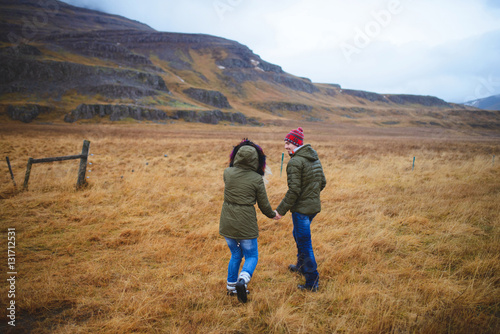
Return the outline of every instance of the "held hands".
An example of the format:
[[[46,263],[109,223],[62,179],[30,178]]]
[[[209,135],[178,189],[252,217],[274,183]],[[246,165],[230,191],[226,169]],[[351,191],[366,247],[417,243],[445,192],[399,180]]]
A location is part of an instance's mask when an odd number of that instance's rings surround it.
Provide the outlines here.
[[[276,220],[278,220],[283,217],[275,210],[274,211],[276,214],[276,216],[272,219]]]

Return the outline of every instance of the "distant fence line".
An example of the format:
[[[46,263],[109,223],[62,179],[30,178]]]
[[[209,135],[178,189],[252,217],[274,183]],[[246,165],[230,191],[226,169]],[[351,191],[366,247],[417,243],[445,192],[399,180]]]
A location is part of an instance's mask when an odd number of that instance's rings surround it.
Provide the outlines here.
[[[78,176],[76,186],[77,189],[80,188],[86,184],[86,178],[87,164],[93,164],[88,162],[88,158],[89,152],[90,141],[84,140],[81,154],[76,155],[62,156],[36,159],[29,157],[25,175],[24,185],[24,189],[27,189],[31,172],[32,164],[62,161],[80,159],[80,163],[78,172]],[[12,170],[9,158],[7,155],[6,160],[14,187],[16,187],[16,184]],[[416,156],[413,156],[411,166],[412,173],[415,169],[416,165]],[[282,175],[283,161],[284,153],[282,153],[281,160],[281,165],[280,178]],[[493,168],[495,165],[495,155],[491,155],[492,159],[491,162]],[[164,154],[164,158],[168,156],[167,154]],[[150,165],[147,161],[145,165]],[[132,168],[132,174],[134,171]],[[120,177],[123,179],[123,175]]]

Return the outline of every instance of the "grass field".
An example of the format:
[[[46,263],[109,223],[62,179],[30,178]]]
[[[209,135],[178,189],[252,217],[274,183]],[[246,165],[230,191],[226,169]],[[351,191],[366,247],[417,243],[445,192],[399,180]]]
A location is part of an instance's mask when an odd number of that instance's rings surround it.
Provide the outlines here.
[[[431,133],[383,136],[318,125],[304,125],[306,140],[319,152],[328,183],[322,195],[323,210],[313,221],[312,235],[321,280],[318,293],[301,292],[296,287],[303,279],[287,271],[287,266],[296,261],[290,213],[277,222],[259,213],[259,263],[250,285],[249,303],[241,304],[224,293],[229,251],[217,229],[224,188],[222,174],[233,146],[246,136],[263,147],[273,174],[266,176],[268,196],[274,209],[287,191],[285,171],[280,177],[280,163],[284,137],[292,126],[260,128],[182,124],[171,125],[0,125],[0,144],[2,159],[0,198],[2,282],[1,303],[5,315],[5,305],[15,299],[16,328],[7,325],[8,318],[2,314],[0,330],[15,333],[429,333],[500,333],[500,158],[493,163],[493,155],[500,153],[500,137],[472,137]],[[27,159],[79,154],[84,138],[91,141],[87,188],[75,191],[78,160],[34,165],[28,191],[21,191]],[[15,298],[7,297],[7,228],[16,228]],[[18,187],[13,187],[4,157],[10,158]]]

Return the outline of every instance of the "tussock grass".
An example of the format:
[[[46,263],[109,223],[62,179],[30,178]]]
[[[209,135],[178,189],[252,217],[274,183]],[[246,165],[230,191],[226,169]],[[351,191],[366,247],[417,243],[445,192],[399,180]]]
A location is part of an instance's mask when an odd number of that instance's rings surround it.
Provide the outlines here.
[[[250,303],[242,304],[224,293],[229,252],[217,229],[223,195],[222,173],[231,150],[244,136],[264,147],[272,173],[266,177],[268,197],[275,208],[286,192],[285,170],[280,178],[282,139],[289,127],[252,128],[179,124],[174,126],[134,125],[21,126],[3,131],[0,140],[3,156],[10,156],[19,189],[22,185],[27,159],[80,153],[83,138],[91,141],[88,187],[75,191],[78,161],[34,165],[28,192],[15,190],[6,171],[1,175],[0,210],[2,233],[9,227],[16,227],[18,326],[34,333],[164,333],[497,333],[500,329],[500,231],[499,227],[500,167],[492,164],[491,155],[499,151],[500,141],[464,137],[444,138],[340,136],[325,128],[310,129],[305,138],[319,151],[328,183],[322,195],[323,210],[312,223],[313,242],[321,276],[319,293],[305,293],[296,289],[302,278],[288,272],[287,265],[296,261],[290,214],[277,222],[259,214],[259,263],[251,285]],[[6,263],[6,233],[1,260]],[[0,295],[3,306],[8,299],[5,293]],[[412,172],[413,156],[417,162]]]

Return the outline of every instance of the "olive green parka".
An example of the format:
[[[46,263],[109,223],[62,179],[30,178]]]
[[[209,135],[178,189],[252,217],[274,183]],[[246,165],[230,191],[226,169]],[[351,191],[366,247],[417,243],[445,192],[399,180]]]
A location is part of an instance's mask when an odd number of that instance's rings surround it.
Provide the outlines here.
[[[283,216],[289,211],[309,215],[318,214],[321,210],[320,192],[326,187],[326,179],[319,159],[316,151],[312,148],[310,144],[306,144],[295,151],[287,165],[286,169],[287,175],[288,190],[284,198],[279,205],[276,210],[279,214]]]
[[[224,201],[222,207],[220,219],[219,232],[222,236],[234,239],[253,239],[258,237],[259,233],[256,212],[254,205],[257,203],[260,210],[269,218],[274,218],[276,214],[273,210],[269,202],[262,176],[257,173],[258,167],[258,154],[255,148],[250,146],[242,146],[238,151],[234,159],[233,167],[225,168],[223,176],[225,185],[224,194]]]

